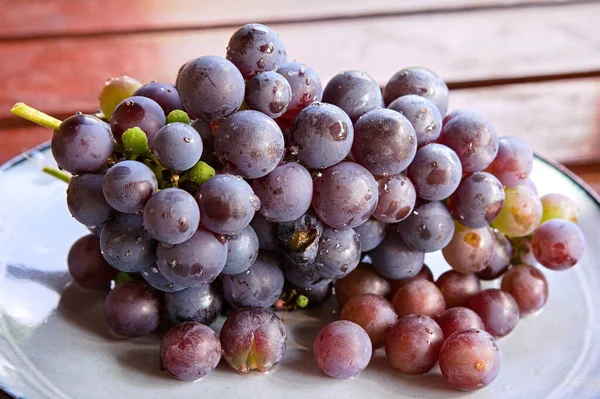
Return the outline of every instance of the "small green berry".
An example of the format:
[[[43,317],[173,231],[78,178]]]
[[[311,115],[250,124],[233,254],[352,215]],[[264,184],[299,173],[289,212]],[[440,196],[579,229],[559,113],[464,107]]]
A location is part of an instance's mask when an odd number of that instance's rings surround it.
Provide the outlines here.
[[[200,161],[189,170],[188,175],[189,180],[199,185],[205,182],[214,176],[215,176],[215,170],[209,165],[202,161]]]
[[[192,122],[191,121],[188,115],[185,111],[181,110],[173,110],[168,114],[167,119],[167,123],[181,122],[182,123],[189,124]]]
[[[300,308],[304,308],[308,305],[309,301],[309,299],[305,296],[303,295],[299,295],[296,299],[296,303]]]
[[[128,274],[124,272],[119,272],[116,276],[114,280],[116,285],[130,281],[133,281],[133,278]]]
[[[123,133],[122,140],[126,151],[131,152],[137,154],[145,154],[148,150],[148,141],[146,133],[142,129],[138,127],[134,127],[128,129]]]

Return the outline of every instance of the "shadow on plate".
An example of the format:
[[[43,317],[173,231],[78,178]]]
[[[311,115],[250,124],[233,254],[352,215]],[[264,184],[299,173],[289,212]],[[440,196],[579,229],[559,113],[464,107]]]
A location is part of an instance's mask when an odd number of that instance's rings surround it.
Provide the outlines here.
[[[171,381],[177,381],[165,373],[160,371],[159,364],[159,346],[157,345],[153,347],[135,348],[125,350],[125,351],[117,356],[117,361],[128,369],[140,373],[144,375]]]

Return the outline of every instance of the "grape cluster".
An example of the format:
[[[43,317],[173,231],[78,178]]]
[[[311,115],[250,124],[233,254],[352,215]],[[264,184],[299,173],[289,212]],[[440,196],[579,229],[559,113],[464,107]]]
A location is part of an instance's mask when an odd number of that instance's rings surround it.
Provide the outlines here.
[[[99,96],[104,119],[79,113],[56,125],[51,149],[60,168],[73,174],[67,190],[67,206],[75,219],[99,234],[78,239],[69,253],[68,266],[74,281],[82,287],[105,289],[116,282],[106,299],[106,318],[116,333],[132,338],[155,331],[162,322],[175,325],[163,338],[160,349],[160,367],[180,380],[196,380],[211,372],[222,357],[236,372],[268,371],[284,357],[287,336],[283,321],[273,312],[322,305],[334,288],[343,319],[325,326],[314,340],[314,359],[328,377],[349,378],[366,368],[374,351],[383,347],[391,366],[401,374],[426,374],[438,361],[443,375],[458,390],[475,390],[489,385],[500,371],[501,355],[495,340],[512,332],[520,318],[539,310],[548,299],[548,284],[538,265],[554,270],[569,269],[581,259],[586,242],[577,224],[578,206],[560,193],[539,198],[530,176],[534,154],[524,141],[511,137],[499,138],[492,124],[474,111],[461,110],[446,114],[450,96],[445,82],[426,68],[405,68],[393,76],[382,91],[369,75],[360,71],[343,71],[323,87],[315,71],[302,63],[288,61],[284,44],[273,30],[261,24],[247,24],[233,34],[224,57],[203,56],[182,65],[174,85],[156,82],[143,85],[128,76],[109,80]],[[450,269],[436,279],[423,263],[425,253],[441,250]],[[231,311],[218,337],[208,326],[227,308]],[[502,278],[500,288],[482,289],[481,281]]]

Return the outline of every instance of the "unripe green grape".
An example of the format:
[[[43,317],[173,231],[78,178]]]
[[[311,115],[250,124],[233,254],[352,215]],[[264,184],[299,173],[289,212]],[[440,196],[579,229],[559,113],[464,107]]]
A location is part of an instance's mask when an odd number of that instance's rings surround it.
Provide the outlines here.
[[[99,100],[100,108],[106,120],[110,120],[112,113],[118,104],[123,100],[132,96],[136,90],[143,85],[135,79],[125,75],[114,78],[111,78],[107,80],[99,95]]]
[[[492,221],[491,226],[510,237],[523,237],[533,233],[536,228],[540,225],[543,210],[542,203],[538,196],[529,188],[525,186],[518,186],[505,189],[505,200],[502,208],[497,218]]]
[[[548,220],[555,219],[565,219],[575,223],[579,222],[578,221],[580,211],[579,208],[575,202],[569,198],[561,194],[555,193],[542,196],[541,200],[543,208],[542,223]]]

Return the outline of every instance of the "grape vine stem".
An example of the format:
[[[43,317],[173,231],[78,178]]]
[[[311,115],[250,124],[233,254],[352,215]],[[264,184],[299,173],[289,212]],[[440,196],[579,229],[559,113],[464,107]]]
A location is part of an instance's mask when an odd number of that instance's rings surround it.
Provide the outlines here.
[[[22,118],[35,123],[44,127],[54,130],[58,129],[58,128],[62,122],[59,120],[49,115],[42,112],[23,103],[19,102],[12,107],[11,112],[12,113]]]

